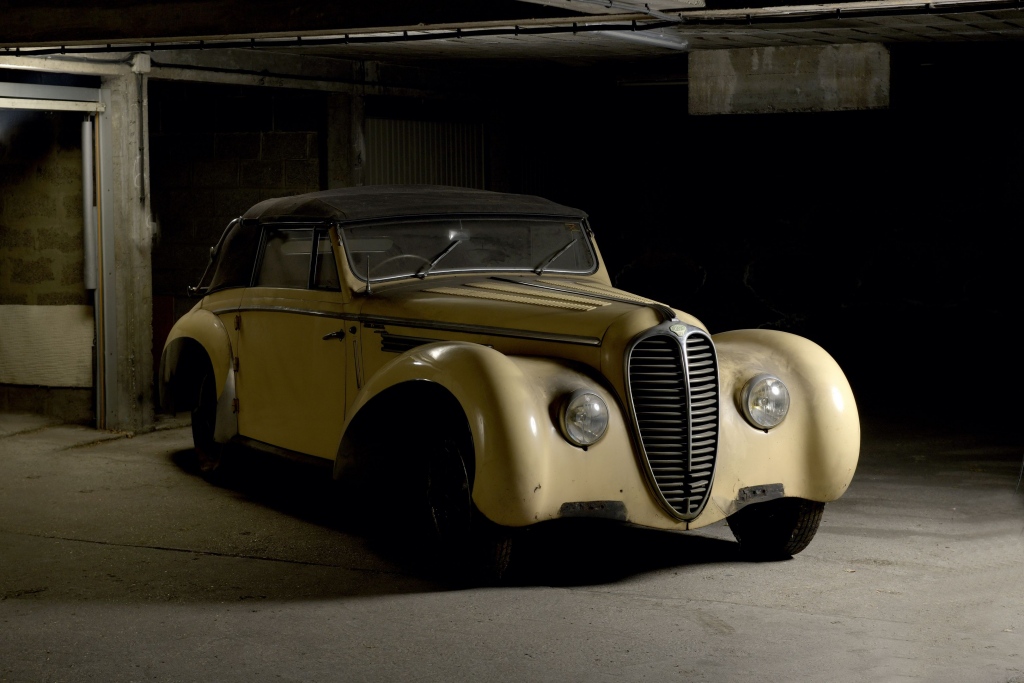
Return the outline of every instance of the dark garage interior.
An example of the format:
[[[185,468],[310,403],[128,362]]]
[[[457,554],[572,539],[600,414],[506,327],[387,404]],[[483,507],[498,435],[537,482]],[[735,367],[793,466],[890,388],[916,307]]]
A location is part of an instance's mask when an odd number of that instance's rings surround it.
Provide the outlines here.
[[[69,3],[12,3],[10,24],[0,36],[0,586],[0,681],[284,680],[671,680],[1024,681],[1024,458],[1017,407],[1017,234],[1024,195],[1024,137],[1019,79],[1024,62],[1024,17],[1013,3],[983,0],[940,5],[884,0],[862,3],[508,1],[497,3],[283,5],[277,2]],[[820,344],[843,368],[856,398],[861,428],[860,461],[848,492],[827,505],[817,537],[805,551],[779,562],[753,562],[741,555],[725,520],[684,534],[574,519],[541,524],[525,536],[512,578],[497,585],[463,582],[435,566],[429,535],[383,501],[352,511],[321,468],[257,454],[231,478],[212,485],[197,473],[188,414],[157,410],[160,355],[170,330],[199,300],[191,295],[225,226],[261,200],[328,189],[393,183],[447,185],[534,195],[586,211],[614,287],[686,310],[715,333],[752,327],[794,333]]]
[[[860,404],[875,414],[948,422],[952,416],[921,397],[939,395],[949,386],[949,348],[925,331],[973,321],[957,335],[956,352],[967,358],[1013,354],[1015,305],[1011,241],[1024,182],[1017,92],[1005,87],[1023,63],[1018,45],[984,45],[893,48],[893,103],[888,110],[705,117],[686,116],[686,83],[635,85],[601,65],[532,71],[504,64],[486,75],[462,72],[460,92],[435,99],[366,98],[367,117],[477,125],[485,136],[486,189],[539,195],[588,211],[615,285],[684,308],[715,331],[752,327],[780,329],[814,339],[835,356],[850,377]],[[176,297],[173,319],[168,310],[163,331],[191,305],[184,292],[203,272],[206,251],[230,220],[261,199],[325,187],[326,97],[300,92],[268,94],[255,89],[155,82],[150,91],[153,205],[161,230],[154,252],[154,306],[164,297]],[[1013,423],[1013,384],[999,373],[978,373],[970,385],[988,400],[960,402],[954,419],[998,430]],[[656,61],[658,71],[685,74],[685,56]],[[871,326],[873,342],[857,332]],[[489,82],[483,93],[468,84]]]

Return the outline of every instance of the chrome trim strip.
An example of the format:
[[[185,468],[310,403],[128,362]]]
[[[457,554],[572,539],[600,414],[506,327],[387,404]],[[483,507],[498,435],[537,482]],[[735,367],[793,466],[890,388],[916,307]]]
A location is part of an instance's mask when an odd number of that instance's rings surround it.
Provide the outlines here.
[[[390,282],[406,279],[423,279],[433,276],[445,276],[480,273],[501,272],[535,274],[535,270],[527,267],[502,269],[491,266],[487,267],[432,270],[429,275],[421,278],[416,273],[390,276],[378,278],[371,278],[371,284]],[[550,269],[545,271],[546,276],[550,274],[577,277],[585,277],[593,275],[597,270],[596,266],[591,270],[587,271]],[[350,270],[360,282],[367,282],[366,277],[358,273],[354,270]]]
[[[309,310],[286,306],[245,306],[241,307],[232,307],[220,309],[205,309],[216,315],[231,313],[238,313],[250,311],[265,311],[280,312],[340,319],[351,319],[353,316],[342,313]]]
[[[691,520],[701,515],[710,499],[718,467],[721,439],[722,410],[721,393],[721,380],[717,352],[709,334],[698,328],[688,326],[685,336],[679,339],[685,371],[688,411],[687,417],[688,459],[692,470],[692,460],[694,456],[694,382],[707,381],[694,379],[695,370],[691,366],[689,343],[692,338],[700,338],[706,341],[711,351],[713,366],[715,416],[714,449],[712,464],[708,477],[707,490],[700,505],[692,514]],[[707,438],[706,434],[698,438]]]
[[[391,325],[416,329],[425,329],[531,340],[571,344],[596,347],[601,345],[601,338],[582,336],[531,331],[512,328],[503,328],[469,324],[419,320],[367,315],[354,315],[345,317],[366,324],[372,324]]]
[[[601,346],[601,339],[596,337],[541,332],[510,328],[505,328],[468,324],[368,315],[313,311],[286,306],[243,306],[218,309],[205,309],[215,314],[238,313],[249,311],[272,311],[348,320],[366,324],[392,325],[414,329],[424,329],[540,341],[596,347]]]
[[[623,360],[624,378],[624,383],[626,390],[626,401],[632,427],[632,436],[641,462],[641,466],[650,490],[666,512],[676,519],[687,523],[687,529],[690,520],[680,513],[668,502],[656,480],[643,440],[634,403],[633,388],[630,379],[630,371],[632,354],[635,347],[646,338],[659,335],[670,336],[667,323],[651,328],[640,333],[627,344]],[[683,352],[681,342],[679,351]],[[681,366],[685,361],[681,360]]]
[[[201,309],[216,315],[228,314],[234,312],[238,310],[237,306],[230,306],[232,307],[214,308],[205,308]]]

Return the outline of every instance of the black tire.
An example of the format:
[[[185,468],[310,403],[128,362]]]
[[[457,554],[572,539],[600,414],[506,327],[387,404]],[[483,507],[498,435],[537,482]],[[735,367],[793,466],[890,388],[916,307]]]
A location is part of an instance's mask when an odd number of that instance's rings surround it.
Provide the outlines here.
[[[434,443],[427,453],[425,492],[430,525],[444,549],[462,547],[471,536],[473,524],[473,506],[471,498],[471,483],[464,459],[457,443],[453,439],[441,438]]]
[[[212,480],[218,480],[224,475],[225,445],[214,441],[217,407],[216,384],[212,371],[207,371],[200,381],[195,406],[191,413],[191,426],[198,470],[203,477]]]
[[[798,498],[784,498],[747,506],[726,519],[744,554],[755,560],[785,559],[802,551],[807,547],[815,535],[820,523],[825,504]]]
[[[431,447],[427,449],[425,498],[430,525],[437,539],[441,554],[440,561],[460,577],[488,583],[498,582],[507,577],[511,562],[513,539],[510,530],[495,524],[479,512],[472,500],[473,464],[471,447],[450,436],[436,437]]]

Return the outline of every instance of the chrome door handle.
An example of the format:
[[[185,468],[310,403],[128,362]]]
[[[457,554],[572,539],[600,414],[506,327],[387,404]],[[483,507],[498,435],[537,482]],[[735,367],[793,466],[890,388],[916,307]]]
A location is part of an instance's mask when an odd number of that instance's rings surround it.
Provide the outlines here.
[[[338,339],[343,339],[345,335],[345,329],[340,329],[340,330],[327,334],[322,337],[323,340]]]

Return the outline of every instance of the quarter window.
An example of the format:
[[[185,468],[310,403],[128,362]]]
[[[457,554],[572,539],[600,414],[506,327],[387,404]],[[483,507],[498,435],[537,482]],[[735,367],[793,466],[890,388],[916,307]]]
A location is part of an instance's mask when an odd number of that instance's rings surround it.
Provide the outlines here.
[[[340,291],[340,280],[329,235],[326,228],[294,228],[266,227],[264,235],[264,245],[254,285],[261,287],[304,289],[311,288],[335,291]]]
[[[267,233],[262,260],[256,282],[256,286],[265,287],[296,288],[308,288],[311,257],[313,229],[289,230],[272,230]]]

